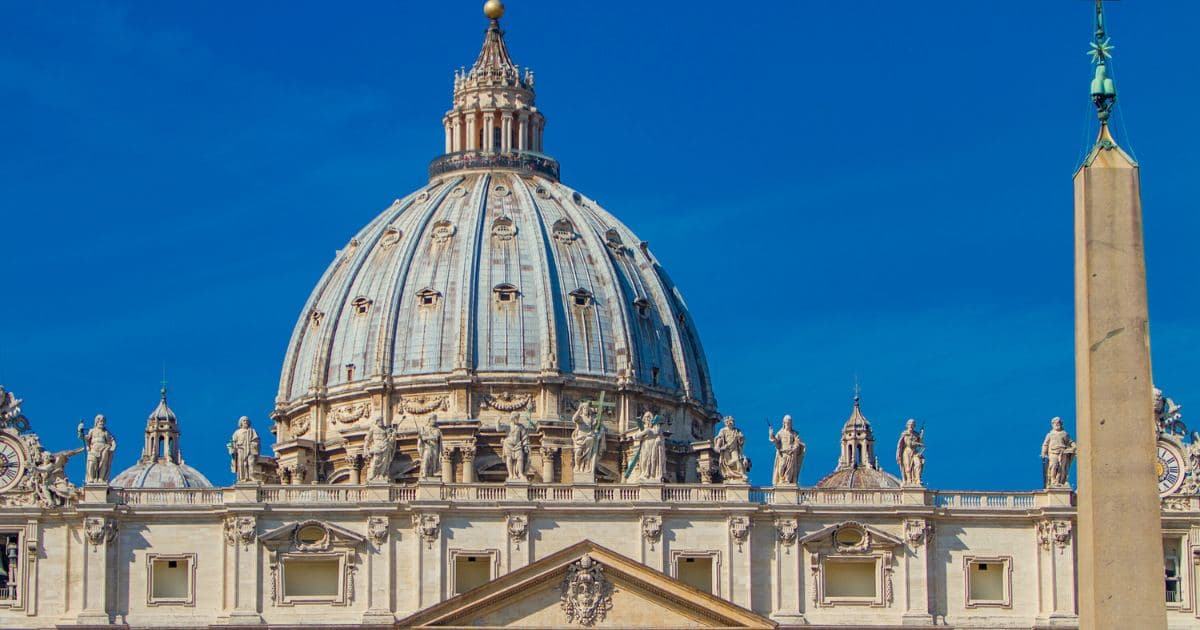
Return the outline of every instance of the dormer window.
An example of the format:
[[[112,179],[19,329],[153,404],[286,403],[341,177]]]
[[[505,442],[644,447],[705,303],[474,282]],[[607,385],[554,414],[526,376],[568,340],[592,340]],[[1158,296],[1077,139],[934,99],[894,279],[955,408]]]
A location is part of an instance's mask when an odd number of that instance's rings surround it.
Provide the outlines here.
[[[555,221],[552,227],[553,237],[561,242],[568,243],[573,241],[578,236],[572,222],[566,219],[560,219]]]
[[[324,312],[315,309],[311,311],[309,319],[312,326],[316,327],[320,326],[324,316]]]
[[[456,230],[455,226],[448,220],[441,220],[433,224],[431,231],[431,235],[435,242],[441,243],[449,240],[455,234]]]
[[[619,233],[615,228],[611,228],[605,232],[605,236],[606,244],[611,248],[618,251],[623,249],[623,242]]]
[[[494,287],[493,291],[497,304],[508,304],[515,303],[519,296],[519,292],[515,286],[506,283],[502,283]]]
[[[493,237],[498,240],[505,241],[512,240],[517,233],[517,227],[511,218],[507,217],[499,217],[493,222],[491,232]]]
[[[440,301],[441,297],[441,293],[431,288],[427,288],[417,292],[418,304],[425,307],[432,307],[437,305]]]
[[[649,316],[650,310],[650,304],[648,300],[642,297],[638,297],[633,301],[634,308],[639,317],[645,318]]]
[[[573,291],[569,294],[572,300],[572,304],[577,307],[584,308],[591,306],[594,300],[593,294],[588,289],[580,288]]]
[[[352,301],[352,305],[354,312],[358,315],[366,315],[368,312],[372,303],[371,299],[364,297],[359,297]]]

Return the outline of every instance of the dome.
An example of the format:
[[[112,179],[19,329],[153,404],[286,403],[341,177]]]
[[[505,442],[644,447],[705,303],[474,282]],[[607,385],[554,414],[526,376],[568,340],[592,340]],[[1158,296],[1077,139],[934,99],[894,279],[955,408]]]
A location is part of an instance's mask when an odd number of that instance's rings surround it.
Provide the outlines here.
[[[860,406],[860,398],[856,394],[852,411],[843,426],[839,459],[837,469],[817,482],[816,487],[822,488],[876,489],[901,487],[900,480],[883,470],[879,465],[874,449],[874,437],[870,422],[862,412]]]
[[[481,52],[469,72],[455,72],[453,106],[442,119],[446,134],[445,153],[429,165],[430,183],[395,201],[339,249],[302,310],[286,352],[276,404],[276,451],[286,475],[351,479],[355,444],[375,415],[404,428],[403,417],[437,414],[440,422],[477,421],[486,427],[513,412],[527,413],[538,423],[568,422],[579,401],[603,399],[614,430],[624,430],[630,418],[649,410],[669,418],[673,439],[681,443],[710,438],[717,405],[700,341],[681,294],[645,242],[597,202],[560,182],[558,162],[542,153],[544,115],[534,104],[534,74],[513,64],[496,18],[490,21]]]
[[[179,445],[179,434],[176,415],[167,404],[166,391],[164,387],[160,402],[148,417],[142,456],[137,463],[116,475],[111,483],[113,487],[130,488],[208,488],[213,486],[203,474],[183,462]]]

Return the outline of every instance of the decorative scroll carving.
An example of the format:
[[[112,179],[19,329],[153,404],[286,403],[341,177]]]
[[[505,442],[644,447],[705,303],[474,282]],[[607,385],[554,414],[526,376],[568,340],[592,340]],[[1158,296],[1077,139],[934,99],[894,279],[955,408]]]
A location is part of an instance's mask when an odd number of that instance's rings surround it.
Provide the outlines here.
[[[728,521],[730,534],[738,548],[739,552],[743,550],[743,546],[748,540],[751,527],[751,522],[748,516],[741,515],[737,516],[731,516]]]
[[[561,585],[561,606],[569,622],[573,622],[589,628],[605,619],[608,611],[612,609],[612,597],[613,587],[604,574],[603,568],[588,555],[584,556],[567,567],[567,573]]]
[[[775,523],[777,533],[780,544],[784,547],[786,553],[790,553],[790,549],[795,543],[797,539],[798,529],[798,523],[796,519],[778,519]]]
[[[224,522],[224,534],[227,544],[232,545],[236,545],[240,542],[244,547],[248,548],[254,541],[256,537],[256,518],[248,516],[228,516]]]
[[[336,408],[332,410],[331,415],[335,422],[343,424],[352,424],[368,417],[371,411],[371,403],[365,401]]]
[[[449,411],[449,400],[447,396],[443,395],[432,395],[428,396],[422,395],[409,398],[401,398],[398,402],[399,406],[403,412],[417,415],[426,414],[438,410],[445,411]]]
[[[508,537],[513,541],[516,548],[520,549],[520,543],[526,539],[528,535],[528,516],[523,514],[510,514],[506,517]]]
[[[90,517],[85,519],[84,528],[85,534],[88,542],[93,548],[93,552],[99,545],[110,542],[115,538],[117,528],[117,523],[112,520],[100,517]]]
[[[290,425],[292,437],[299,437],[307,433],[311,425],[311,414],[303,414],[292,419]]]
[[[521,410],[529,407],[529,411],[534,411],[533,404],[533,396],[527,393],[523,394],[517,394],[506,392],[502,392],[495,395],[487,394],[483,396],[481,403],[482,405],[501,412],[511,412]]]
[[[419,535],[426,543],[428,548],[432,548],[433,543],[437,540],[440,530],[440,515],[436,514],[413,514],[412,519],[413,525]]]
[[[906,519],[904,522],[904,535],[910,546],[916,548],[926,543],[932,532],[933,524],[927,520],[919,519]]]
[[[894,596],[893,575],[894,570],[892,566],[890,557],[885,557],[883,569],[885,578],[884,583],[884,602],[889,605],[893,603]]]
[[[1062,520],[1045,520],[1039,522],[1037,526],[1037,533],[1040,546],[1044,549],[1049,550],[1053,546],[1057,547],[1061,553],[1070,545],[1072,533],[1072,525],[1070,521]]]
[[[654,545],[662,538],[663,522],[661,515],[643,515],[641,518],[641,530],[643,538],[649,543],[651,552],[654,550]]]
[[[368,537],[376,546],[380,546],[387,540],[389,531],[389,519],[385,517],[370,517],[368,520],[367,529]]]

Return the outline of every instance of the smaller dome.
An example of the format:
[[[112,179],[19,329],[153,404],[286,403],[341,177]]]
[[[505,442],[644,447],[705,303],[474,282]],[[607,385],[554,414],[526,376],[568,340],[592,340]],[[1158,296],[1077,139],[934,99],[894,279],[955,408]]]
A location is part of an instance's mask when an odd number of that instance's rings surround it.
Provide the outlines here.
[[[880,468],[874,449],[875,440],[870,422],[862,412],[860,406],[860,397],[856,394],[854,398],[852,411],[843,426],[839,459],[837,469],[817,482],[816,487],[822,488],[871,489],[900,488],[901,484],[897,478]]]
[[[867,466],[860,466],[856,468],[840,469],[829,474],[817,482],[816,487],[821,488],[867,489],[881,489],[898,488],[902,485],[897,478],[885,471]]]
[[[143,452],[138,462],[114,477],[111,486],[124,488],[211,488],[212,484],[203,474],[183,462],[179,444],[178,418],[167,403],[165,387],[161,393],[161,400],[148,417]]]

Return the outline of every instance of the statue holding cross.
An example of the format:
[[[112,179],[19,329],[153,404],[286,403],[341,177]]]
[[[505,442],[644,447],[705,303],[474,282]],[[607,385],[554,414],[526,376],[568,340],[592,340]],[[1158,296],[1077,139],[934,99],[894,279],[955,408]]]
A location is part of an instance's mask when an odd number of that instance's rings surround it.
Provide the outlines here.
[[[576,426],[572,434],[575,472],[590,476],[594,476],[599,460],[604,451],[606,430],[603,420],[603,415],[606,408],[615,408],[615,403],[605,401],[605,393],[602,391],[597,401],[582,401],[572,417],[572,421]]]

